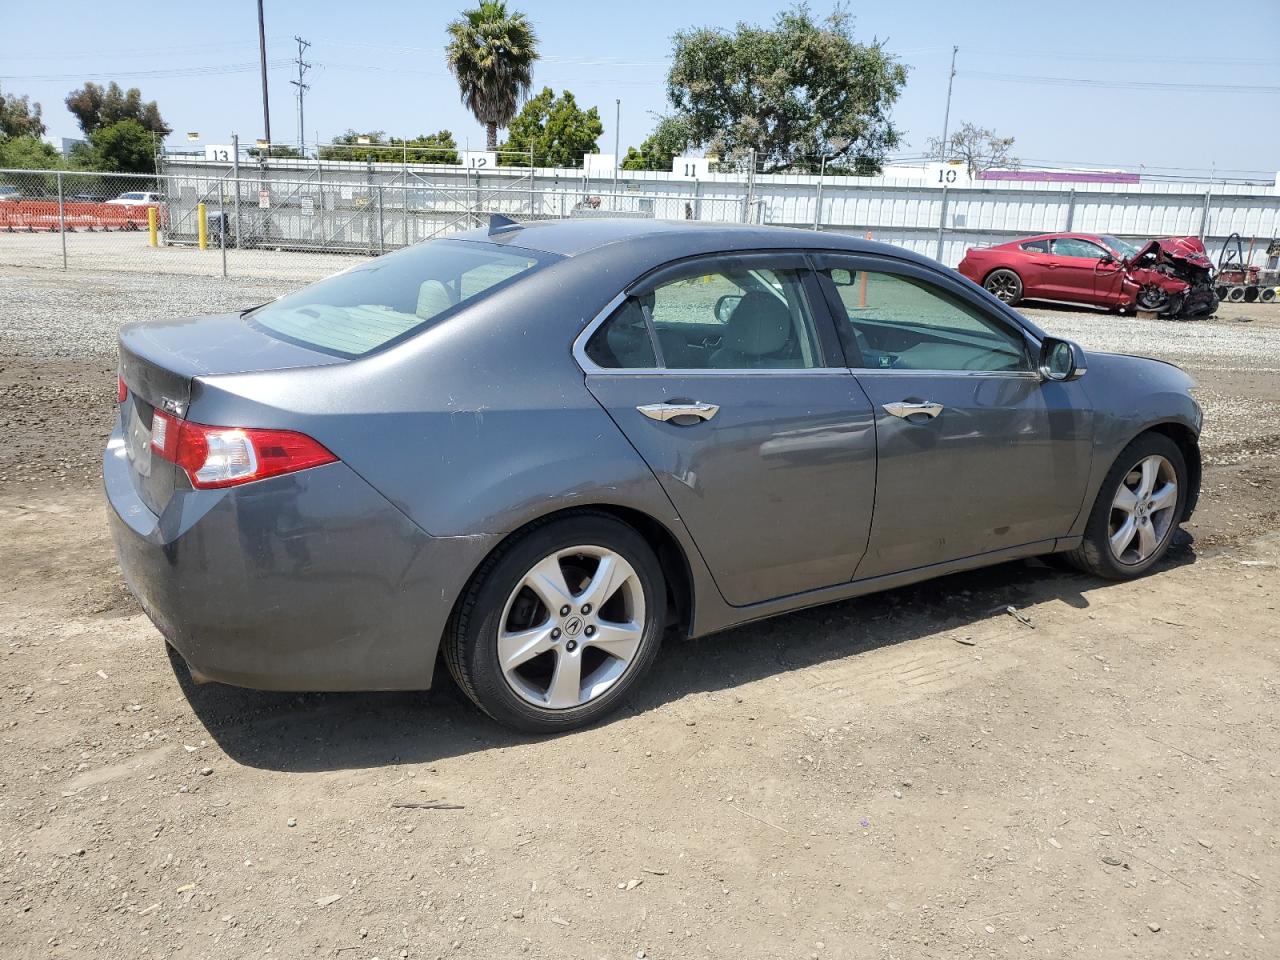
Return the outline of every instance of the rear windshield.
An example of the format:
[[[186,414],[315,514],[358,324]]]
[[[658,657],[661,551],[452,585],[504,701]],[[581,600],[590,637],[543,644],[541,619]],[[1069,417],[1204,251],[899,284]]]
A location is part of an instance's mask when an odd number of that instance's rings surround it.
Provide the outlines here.
[[[544,253],[488,243],[451,240],[434,240],[377,258],[319,282],[255,310],[248,315],[256,326],[282,339],[346,357],[358,357],[433,326],[462,306],[560,257]]]

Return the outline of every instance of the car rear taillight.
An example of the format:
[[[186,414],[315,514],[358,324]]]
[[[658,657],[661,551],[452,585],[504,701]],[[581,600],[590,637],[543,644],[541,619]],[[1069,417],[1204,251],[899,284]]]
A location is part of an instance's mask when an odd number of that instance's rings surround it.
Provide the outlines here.
[[[118,375],[117,398],[118,404],[122,404],[127,399],[128,389],[122,376]]]
[[[156,454],[182,468],[195,489],[223,488],[336,462],[338,458],[314,439],[293,431],[212,426],[178,419],[156,409],[153,415],[151,445]]]

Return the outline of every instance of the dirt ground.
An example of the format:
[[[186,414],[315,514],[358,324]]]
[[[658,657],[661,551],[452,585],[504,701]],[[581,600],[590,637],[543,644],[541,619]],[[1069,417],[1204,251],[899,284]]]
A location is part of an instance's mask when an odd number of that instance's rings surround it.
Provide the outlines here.
[[[1030,307],[1038,323],[1100,349],[1126,344],[1183,363],[1198,377],[1208,416],[1203,504],[1162,569],[1137,582],[1111,585],[1048,563],[1017,563],[812,610],[666,648],[645,688],[610,722],[555,739],[529,739],[495,728],[443,678],[431,694],[283,695],[193,684],[122,586],[106,530],[97,463],[113,411],[115,366],[109,333],[120,313],[100,304],[116,278],[0,268],[0,606],[0,958],[43,957],[642,958],[1280,957],[1280,360],[1280,307],[1239,307],[1199,324],[1169,324]],[[70,335],[45,336],[44,304],[78,318]]]

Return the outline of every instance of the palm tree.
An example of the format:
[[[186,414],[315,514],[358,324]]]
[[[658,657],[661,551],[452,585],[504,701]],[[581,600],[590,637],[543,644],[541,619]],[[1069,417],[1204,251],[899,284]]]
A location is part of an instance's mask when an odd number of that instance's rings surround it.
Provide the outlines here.
[[[525,15],[519,12],[508,13],[504,0],[482,0],[477,8],[463,11],[461,18],[450,23],[448,30],[451,39],[446,48],[446,62],[459,84],[462,102],[487,130],[487,150],[496,151],[498,128],[507,126],[516,114],[519,103],[531,90],[533,62],[538,58],[536,36]]]

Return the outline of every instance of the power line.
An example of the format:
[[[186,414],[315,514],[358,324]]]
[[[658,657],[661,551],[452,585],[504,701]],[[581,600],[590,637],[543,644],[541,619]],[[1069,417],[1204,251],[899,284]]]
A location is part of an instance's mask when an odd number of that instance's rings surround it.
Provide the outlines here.
[[[1235,84],[1189,83],[1159,81],[1132,81],[1113,79],[1078,78],[1012,74],[978,71],[962,71],[961,76],[1000,82],[1031,83],[1049,85],[1102,87],[1111,89],[1158,90],[1210,93],[1280,93],[1280,86]]]
[[[257,69],[260,64],[256,61],[243,63],[167,68],[149,70],[86,74],[0,75],[0,81],[47,81],[51,82],[107,79],[108,80],[135,79],[153,79],[197,77],[239,73]],[[292,64],[290,59],[268,61],[268,67],[273,69]]]

